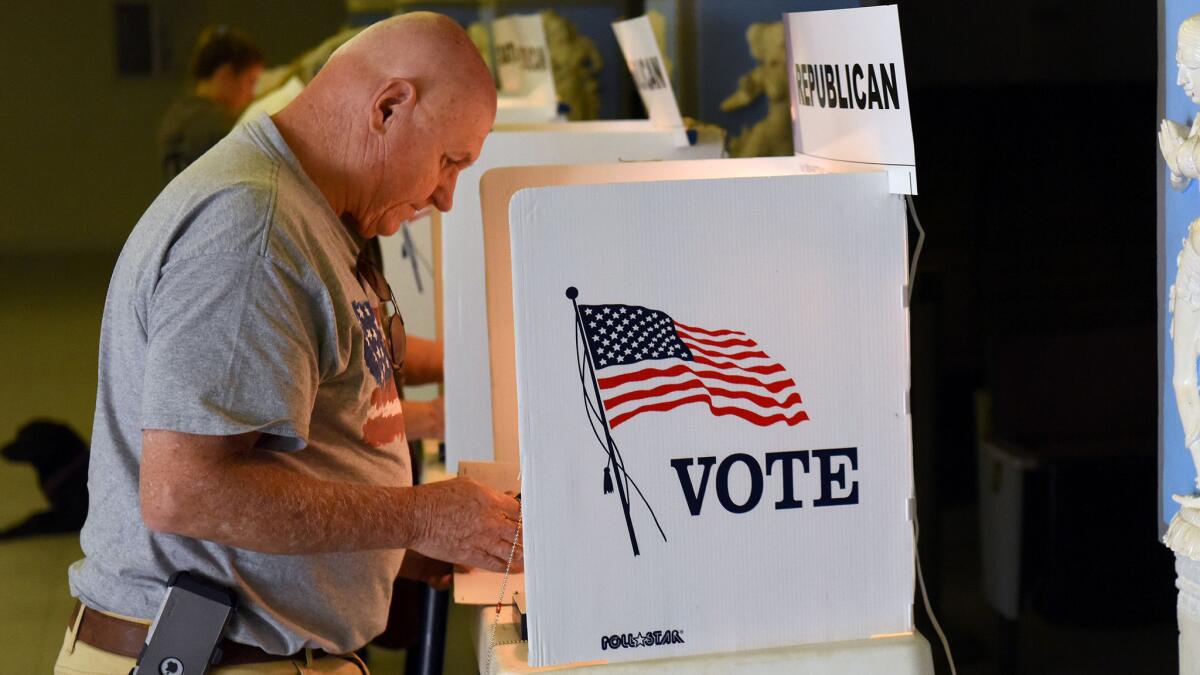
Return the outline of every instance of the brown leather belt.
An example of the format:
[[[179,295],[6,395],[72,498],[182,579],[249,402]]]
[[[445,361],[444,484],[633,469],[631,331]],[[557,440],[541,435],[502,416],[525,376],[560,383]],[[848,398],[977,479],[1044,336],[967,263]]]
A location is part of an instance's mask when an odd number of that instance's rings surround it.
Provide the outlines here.
[[[85,606],[77,601],[69,626],[74,626],[81,610],[83,614],[76,635],[77,639],[98,649],[130,658],[137,658],[141,652],[149,629],[148,625],[108,615]],[[240,665],[297,659],[305,661],[306,655],[303,651],[290,655],[278,655],[270,654],[257,647],[225,640],[219,644],[220,654],[216,665]],[[311,650],[312,659],[324,657],[328,654],[321,650]]]

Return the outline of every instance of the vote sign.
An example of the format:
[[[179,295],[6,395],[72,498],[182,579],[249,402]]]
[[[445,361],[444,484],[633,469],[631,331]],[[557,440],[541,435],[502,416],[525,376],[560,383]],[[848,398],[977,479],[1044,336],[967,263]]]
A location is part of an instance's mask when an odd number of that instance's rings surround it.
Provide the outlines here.
[[[513,299],[531,666],[585,660],[628,660],[861,638],[910,630],[913,569],[907,343],[905,225],[902,200],[889,194],[886,174],[870,173],[529,188],[514,195],[510,206]]]

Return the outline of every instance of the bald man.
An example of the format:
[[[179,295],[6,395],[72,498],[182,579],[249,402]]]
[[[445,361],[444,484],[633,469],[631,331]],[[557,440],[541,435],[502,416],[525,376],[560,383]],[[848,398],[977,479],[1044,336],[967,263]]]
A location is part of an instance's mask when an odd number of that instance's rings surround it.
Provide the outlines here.
[[[450,209],[458,172],[475,160],[494,118],[496,99],[491,76],[464,31],[441,15],[418,13],[379,22],[342,47],[297,99],[273,118],[264,115],[240,127],[171,182],[133,229],[114,271],[104,311],[90,473],[92,505],[80,539],[85,556],[68,570],[71,593],[79,599],[59,657],[59,672],[128,673],[173,573],[184,569],[235,591],[241,608],[224,633],[223,660],[214,672],[257,672],[361,672],[351,653],[383,630],[396,575],[444,583],[447,570],[438,560],[503,571],[514,548],[519,510],[515,499],[464,479],[413,487],[393,369],[403,360],[403,326],[390,320],[386,284],[360,252],[371,237],[392,234],[419,209]]]

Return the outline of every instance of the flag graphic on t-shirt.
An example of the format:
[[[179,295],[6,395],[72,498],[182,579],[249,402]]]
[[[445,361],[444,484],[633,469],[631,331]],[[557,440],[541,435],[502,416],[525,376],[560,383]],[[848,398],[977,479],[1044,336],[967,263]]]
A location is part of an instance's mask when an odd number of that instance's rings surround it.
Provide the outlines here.
[[[364,442],[374,447],[382,447],[402,437],[404,432],[404,420],[386,343],[375,311],[369,303],[354,301],[352,305],[362,327],[364,335],[364,354],[365,364],[373,379],[375,385],[371,392],[371,405],[362,428]]]

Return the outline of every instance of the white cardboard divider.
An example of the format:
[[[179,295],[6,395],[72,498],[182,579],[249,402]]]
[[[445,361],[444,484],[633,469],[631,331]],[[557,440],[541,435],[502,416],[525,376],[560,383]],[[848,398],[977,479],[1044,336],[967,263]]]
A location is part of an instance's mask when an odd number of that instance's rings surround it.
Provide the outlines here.
[[[907,242],[902,201],[889,194],[887,176],[877,173],[537,186],[516,192],[510,204],[512,282],[531,666],[597,659],[620,661],[856,639],[912,631],[913,544],[908,512],[912,483],[908,390],[907,313],[903,304]],[[607,167],[612,180],[641,180],[638,167]],[[693,176],[730,162],[693,162]],[[688,349],[674,354],[650,355],[681,344]],[[629,341],[616,351],[601,340]],[[604,363],[612,358],[644,359],[635,363]],[[655,372],[685,366],[683,374]]]
[[[829,171],[859,171],[881,166],[889,169],[891,191],[898,193],[917,194],[916,167],[907,84],[897,7],[891,5],[838,10],[785,13],[791,75],[789,79],[795,152],[811,164]]]
[[[445,347],[445,402],[447,467],[453,473],[459,459],[493,460],[492,407],[488,349],[488,322],[484,276],[483,231],[478,189],[480,177],[492,167],[719,157],[722,151],[719,140],[679,148],[671,132],[655,129],[647,120],[632,121],[563,123],[544,125],[513,126],[490,133],[477,162],[459,176],[453,209],[442,216],[443,323]]]
[[[500,82],[497,105],[497,124],[553,121],[557,113],[557,97],[543,21],[539,14],[512,15],[496,19],[492,26],[497,75]]]
[[[657,128],[677,131],[676,143],[681,146],[687,144],[686,130],[663,58],[648,18],[644,15],[633,19],[612,23],[613,29],[629,69],[652,124]]]

